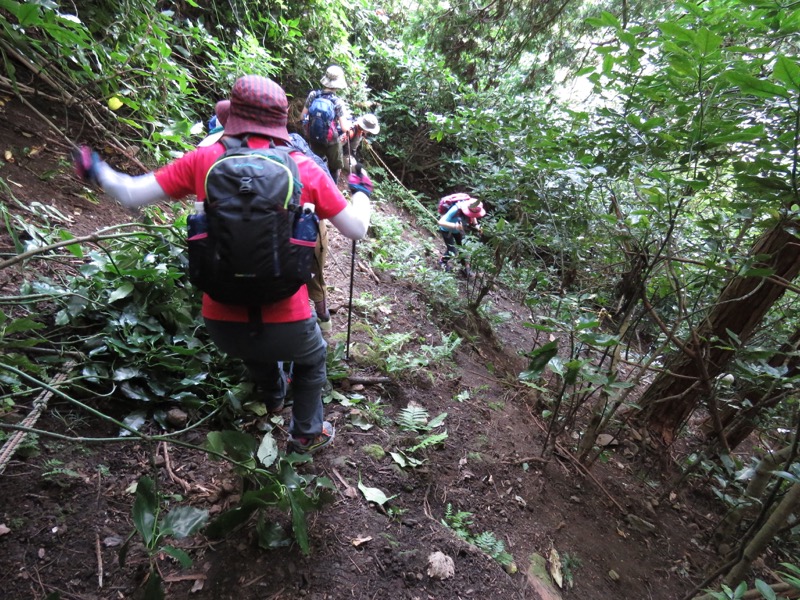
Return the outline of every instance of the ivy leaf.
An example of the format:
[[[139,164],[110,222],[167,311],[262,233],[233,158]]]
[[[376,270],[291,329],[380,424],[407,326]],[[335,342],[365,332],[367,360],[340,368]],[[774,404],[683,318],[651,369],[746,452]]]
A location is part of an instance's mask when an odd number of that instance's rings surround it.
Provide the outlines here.
[[[397,496],[395,495],[387,497],[384,492],[377,488],[372,487],[368,487],[362,484],[361,480],[359,478],[358,488],[362,493],[367,501],[376,503],[381,506]]]
[[[208,517],[208,511],[190,506],[179,506],[172,509],[164,518],[161,524],[162,531],[166,534],[174,536],[176,538],[181,539],[193,534],[206,524]]]
[[[274,463],[278,456],[278,446],[277,442],[271,433],[272,432],[268,432],[264,435],[257,452],[257,457],[264,467],[269,467]]]
[[[133,292],[134,288],[133,284],[129,282],[126,282],[121,285],[113,292],[109,295],[109,303],[112,303],[117,300],[125,298]]]

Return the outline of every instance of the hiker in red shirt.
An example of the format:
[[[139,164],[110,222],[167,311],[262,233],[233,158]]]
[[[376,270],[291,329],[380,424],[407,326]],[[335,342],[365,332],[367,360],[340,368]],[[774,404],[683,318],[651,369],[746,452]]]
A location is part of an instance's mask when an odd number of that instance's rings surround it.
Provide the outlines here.
[[[260,307],[261,326],[254,332],[247,306],[222,304],[203,294],[202,314],[211,337],[220,350],[243,360],[254,383],[273,403],[273,411],[282,407],[285,379],[278,361],[294,362],[292,386],[294,399],[289,433],[288,450],[306,454],[321,449],[333,440],[335,433],[333,425],[323,419],[322,389],[326,381],[326,345],[310,307],[307,289],[304,284],[292,297]],[[76,155],[76,172],[85,180],[98,183],[104,191],[128,208],[135,208],[167,199],[181,199],[194,194],[199,202],[204,200],[206,173],[225,149],[221,142],[198,148],[152,173],[134,177],[115,171],[85,146]],[[236,81],[230,99],[230,113],[225,124],[224,135],[245,139],[249,148],[267,148],[271,144],[286,147],[290,139],[287,129],[288,103],[284,90],[275,82],[264,77],[249,74]],[[300,204],[311,203],[320,219],[328,219],[342,234],[351,239],[361,239],[366,235],[370,220],[372,183],[366,174],[349,176],[352,203],[348,203],[329,176],[312,160],[298,152],[291,152],[300,174],[302,185]]]

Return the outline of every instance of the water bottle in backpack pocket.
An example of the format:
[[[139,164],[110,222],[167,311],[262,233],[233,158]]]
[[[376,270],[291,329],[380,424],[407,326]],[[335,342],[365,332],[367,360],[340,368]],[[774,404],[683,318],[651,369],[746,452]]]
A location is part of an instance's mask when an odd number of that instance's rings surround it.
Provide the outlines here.
[[[314,252],[316,247],[319,230],[319,220],[315,212],[315,205],[308,203],[302,204],[302,209],[296,216],[293,231],[293,235],[290,241],[297,256],[296,260],[299,271],[311,270],[314,259]]]
[[[201,275],[198,271],[200,265],[205,264],[207,260],[206,253],[207,255],[209,245],[208,240],[208,223],[204,208],[204,202],[195,202],[194,207],[195,211],[187,217],[187,243],[189,262],[189,274],[190,280],[194,281]]]

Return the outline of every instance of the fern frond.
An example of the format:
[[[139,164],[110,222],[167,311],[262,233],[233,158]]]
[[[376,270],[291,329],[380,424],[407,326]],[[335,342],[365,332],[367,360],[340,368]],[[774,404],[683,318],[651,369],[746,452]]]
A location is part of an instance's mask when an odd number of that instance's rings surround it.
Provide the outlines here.
[[[397,422],[399,427],[404,430],[417,431],[422,431],[426,429],[427,424],[429,417],[428,411],[419,406],[411,404],[401,410],[398,416]]]

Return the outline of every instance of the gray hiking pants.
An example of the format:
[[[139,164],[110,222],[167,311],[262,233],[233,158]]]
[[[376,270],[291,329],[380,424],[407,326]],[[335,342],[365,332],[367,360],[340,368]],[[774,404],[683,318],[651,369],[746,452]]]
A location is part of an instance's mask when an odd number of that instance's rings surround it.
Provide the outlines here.
[[[221,351],[243,360],[254,383],[261,386],[267,394],[283,397],[286,391],[285,377],[279,361],[293,362],[292,383],[293,396],[292,417],[288,432],[294,437],[315,437],[322,431],[323,417],[322,389],[327,379],[326,364],[327,345],[317,324],[316,317],[308,320],[288,323],[265,323],[256,331],[253,324],[204,319],[206,326],[213,341]]]

